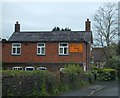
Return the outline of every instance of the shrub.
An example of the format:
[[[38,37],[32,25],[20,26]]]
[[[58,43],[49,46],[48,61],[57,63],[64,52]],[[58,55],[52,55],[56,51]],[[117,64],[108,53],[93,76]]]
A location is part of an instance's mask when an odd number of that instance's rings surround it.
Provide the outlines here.
[[[119,69],[120,61],[118,56],[113,56],[112,59],[111,57],[107,63],[107,68],[109,68],[119,70],[118,67]]]
[[[97,79],[99,80],[103,80],[107,81],[111,80],[115,80],[117,76],[117,71],[114,69],[110,69],[104,68],[102,69],[98,69],[97,74]]]
[[[91,72],[86,72],[85,75],[86,73],[86,77],[88,77],[88,79],[89,83],[93,84],[95,81],[94,74]]]
[[[81,73],[82,71],[82,69],[79,64],[67,64],[69,65],[65,65],[65,73],[73,74],[76,73]]]
[[[84,85],[84,84],[88,85],[86,84],[93,83],[94,79],[93,81],[93,77],[92,73],[88,72],[87,73],[83,71],[79,64],[69,64],[65,66],[64,73],[61,74],[61,82],[66,85],[68,85],[67,89],[68,88],[71,89],[78,88],[86,85]]]

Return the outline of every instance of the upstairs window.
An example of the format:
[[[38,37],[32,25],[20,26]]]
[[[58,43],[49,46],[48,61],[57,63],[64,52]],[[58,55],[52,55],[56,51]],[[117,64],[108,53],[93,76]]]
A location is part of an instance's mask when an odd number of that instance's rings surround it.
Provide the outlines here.
[[[12,55],[21,55],[21,43],[12,43]]]
[[[68,43],[59,43],[59,55],[68,55]]]
[[[45,43],[38,43],[37,46],[37,55],[45,55]]]

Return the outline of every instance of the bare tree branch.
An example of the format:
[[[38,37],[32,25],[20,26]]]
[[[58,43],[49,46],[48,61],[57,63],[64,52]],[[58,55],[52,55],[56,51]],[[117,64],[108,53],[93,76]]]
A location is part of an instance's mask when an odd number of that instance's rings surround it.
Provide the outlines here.
[[[98,46],[106,47],[107,48],[103,50],[105,50],[104,53],[107,60],[109,58],[110,48],[109,50],[109,45],[113,42],[114,38],[116,38],[118,32],[118,28],[117,19],[118,19],[117,15],[118,17],[117,8],[118,10],[117,5],[116,3],[105,3],[105,5],[104,6],[99,8],[94,16],[94,29],[96,33],[97,36],[95,36],[95,44],[96,44],[95,46],[99,45]]]

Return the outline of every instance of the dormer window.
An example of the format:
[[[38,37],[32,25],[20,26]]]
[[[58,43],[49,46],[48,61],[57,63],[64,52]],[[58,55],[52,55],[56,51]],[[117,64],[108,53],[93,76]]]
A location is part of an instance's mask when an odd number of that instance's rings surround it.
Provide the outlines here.
[[[21,43],[12,43],[12,55],[21,55]]]

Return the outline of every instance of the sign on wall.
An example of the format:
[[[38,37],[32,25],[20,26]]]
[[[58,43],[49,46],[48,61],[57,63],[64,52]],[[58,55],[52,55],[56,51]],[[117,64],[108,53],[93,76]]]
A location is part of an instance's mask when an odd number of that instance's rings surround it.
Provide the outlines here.
[[[70,46],[70,50],[68,51],[73,52],[83,52],[83,47],[82,43],[71,43]]]

